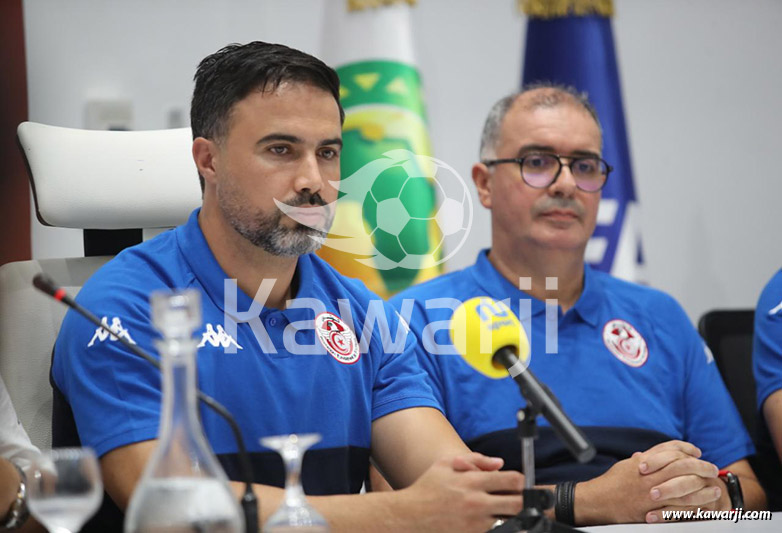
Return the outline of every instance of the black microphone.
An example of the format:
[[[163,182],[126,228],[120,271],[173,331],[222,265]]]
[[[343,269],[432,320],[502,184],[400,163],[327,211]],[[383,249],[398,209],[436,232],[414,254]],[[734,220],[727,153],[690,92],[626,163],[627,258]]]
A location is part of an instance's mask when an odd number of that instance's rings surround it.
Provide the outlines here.
[[[476,297],[465,302],[456,309],[451,320],[450,333],[453,344],[464,360],[480,373],[496,379],[511,376],[520,388],[522,395],[530,406],[548,420],[551,426],[577,460],[585,464],[597,454],[594,446],[564,412],[554,394],[538,380],[524,362],[519,359],[519,353],[526,363],[529,356],[529,343],[523,328],[514,314],[503,304],[486,297]],[[464,334],[459,333],[464,328]]]
[[[214,399],[197,388],[197,395],[199,400],[209,407],[226,421],[231,429],[237,444],[240,466],[245,484],[245,492],[240,501],[245,519],[245,533],[258,533],[258,503],[257,498],[252,488],[252,470],[242,434],[237,422],[226,408]],[[59,287],[46,275],[38,272],[33,279],[33,285],[41,291],[57,300],[62,302],[100,328],[109,333],[134,354],[146,360],[160,370],[160,364],[158,360],[136,345],[131,343],[121,336],[117,335],[108,325],[104,324],[101,320],[70,297],[63,288]]]

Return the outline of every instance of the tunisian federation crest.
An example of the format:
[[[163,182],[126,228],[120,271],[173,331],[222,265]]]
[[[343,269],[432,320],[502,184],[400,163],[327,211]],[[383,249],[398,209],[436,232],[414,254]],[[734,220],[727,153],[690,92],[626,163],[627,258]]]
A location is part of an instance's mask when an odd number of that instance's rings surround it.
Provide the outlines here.
[[[603,329],[603,339],[606,346],[612,354],[624,363],[632,367],[640,367],[647,361],[648,355],[648,347],[646,342],[642,335],[629,323],[620,319],[607,321]]]
[[[329,312],[322,312],[315,319],[315,331],[320,342],[329,353],[333,357],[342,364],[352,364],[359,360],[360,354],[358,343],[355,334],[339,316]]]

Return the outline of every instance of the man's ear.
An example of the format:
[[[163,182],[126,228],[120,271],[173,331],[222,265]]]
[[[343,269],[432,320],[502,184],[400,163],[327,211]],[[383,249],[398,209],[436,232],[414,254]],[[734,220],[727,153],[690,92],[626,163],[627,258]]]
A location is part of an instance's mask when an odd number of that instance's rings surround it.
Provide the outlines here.
[[[206,183],[214,183],[215,175],[215,159],[217,155],[217,146],[215,142],[202,137],[198,137],[193,141],[192,148],[192,152],[193,158],[199,173],[204,179]]]
[[[490,209],[491,207],[491,198],[492,176],[487,166],[482,163],[475,163],[472,168],[472,178],[476,188],[480,202],[485,208]]]

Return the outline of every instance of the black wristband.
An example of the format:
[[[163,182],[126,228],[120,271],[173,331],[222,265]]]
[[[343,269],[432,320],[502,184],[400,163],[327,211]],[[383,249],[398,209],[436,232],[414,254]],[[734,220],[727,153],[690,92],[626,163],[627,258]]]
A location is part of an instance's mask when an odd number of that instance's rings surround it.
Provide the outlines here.
[[[727,470],[719,470],[719,477],[726,485],[731,503],[731,509],[743,509],[744,505],[743,493],[738,476]]]
[[[555,518],[557,522],[571,526],[575,526],[574,503],[574,494],[576,482],[572,481],[566,481],[556,485],[555,490]]]

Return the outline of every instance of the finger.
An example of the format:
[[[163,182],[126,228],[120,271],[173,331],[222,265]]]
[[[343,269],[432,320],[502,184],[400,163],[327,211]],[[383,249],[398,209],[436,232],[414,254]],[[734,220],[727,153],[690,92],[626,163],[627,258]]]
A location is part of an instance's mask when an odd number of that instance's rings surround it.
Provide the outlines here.
[[[473,462],[462,456],[453,458],[451,465],[453,469],[458,472],[475,471],[481,471]]]
[[[649,523],[670,522],[688,520],[683,513],[691,513],[691,516],[694,516],[694,511],[690,508],[679,506],[667,506],[647,512],[645,516],[645,521]],[[676,515],[672,514],[678,512],[683,514]]]
[[[488,506],[489,514],[495,517],[502,517],[513,516],[519,513],[522,509],[522,498],[518,495],[497,495],[489,494]]]
[[[671,440],[658,444],[643,452],[640,457],[641,461],[645,461],[649,455],[666,451],[677,450],[693,457],[701,457],[701,450],[692,444],[684,441],[676,440]]]
[[[699,458],[701,454],[699,449],[688,443],[677,441],[672,441],[672,443],[679,443],[684,446],[674,445],[654,451],[651,449],[637,457],[639,464],[639,472],[642,474],[649,474],[657,471],[678,460],[682,459]]]
[[[709,485],[698,491],[689,494],[683,497],[667,502],[670,505],[682,505],[690,507],[704,507],[711,506],[716,503],[717,505],[723,492],[721,488]]]
[[[456,471],[495,471],[500,469],[504,463],[503,459],[495,457],[490,457],[477,453],[470,453],[472,454],[461,455],[454,458],[452,462],[452,468]]]
[[[719,499],[722,490],[719,487],[712,485],[702,478],[695,475],[688,475],[674,478],[658,486],[654,487],[650,490],[650,497],[653,501],[662,502],[668,505],[705,505]]]
[[[638,457],[639,462],[638,467],[640,473],[646,475],[657,472],[674,462],[691,456],[680,451],[671,449]]]
[[[464,474],[471,476],[470,482],[473,488],[488,493],[511,493],[520,494],[524,486],[524,477],[520,472],[514,471],[499,471],[497,472],[471,472]]]
[[[705,479],[714,479],[718,477],[719,471],[718,467],[712,463],[691,457],[687,457],[673,462],[663,468],[660,473],[664,478],[669,479],[680,476],[689,475],[695,475]]]

